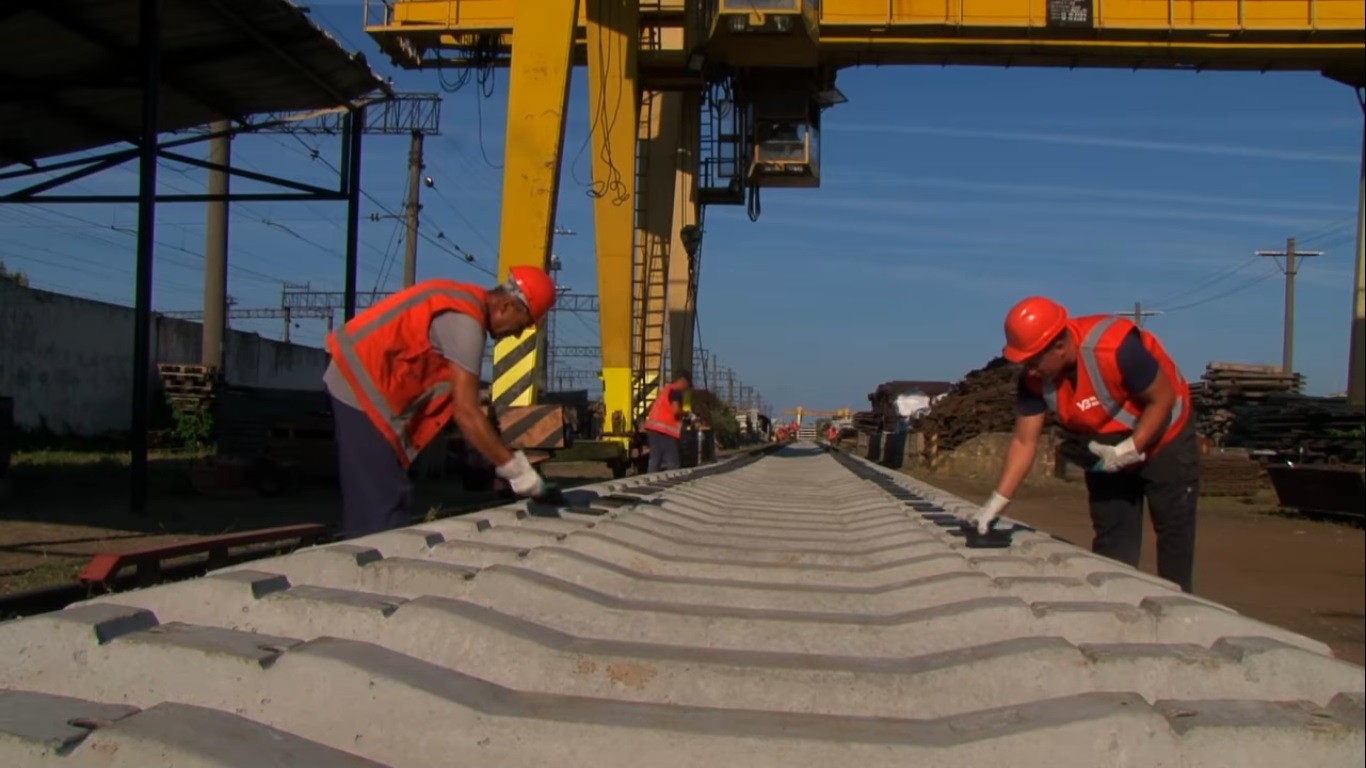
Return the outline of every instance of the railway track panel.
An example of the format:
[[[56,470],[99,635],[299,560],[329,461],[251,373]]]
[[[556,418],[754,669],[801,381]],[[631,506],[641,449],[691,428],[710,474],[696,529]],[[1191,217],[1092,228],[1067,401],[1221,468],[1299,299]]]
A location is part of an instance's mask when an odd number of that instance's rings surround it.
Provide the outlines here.
[[[966,516],[974,507],[962,500],[862,461],[800,444],[767,455],[588,488],[619,497],[547,518],[510,506],[229,567],[195,580],[103,597],[0,627],[0,765],[29,766],[500,766],[884,766],[1277,766],[1360,766],[1363,750],[1363,668],[1334,659],[1324,644],[1177,591],[1176,586],[1030,530],[1015,530],[1009,548],[971,549],[947,515]]]

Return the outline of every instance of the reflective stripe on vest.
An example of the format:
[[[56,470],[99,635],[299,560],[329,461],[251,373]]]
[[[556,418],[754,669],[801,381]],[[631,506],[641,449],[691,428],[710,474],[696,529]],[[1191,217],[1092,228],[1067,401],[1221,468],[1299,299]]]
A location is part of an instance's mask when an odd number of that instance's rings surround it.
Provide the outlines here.
[[[364,399],[368,401],[380,419],[387,425],[407,463],[411,464],[425,446],[413,445],[406,426],[428,402],[451,391],[453,385],[448,381],[439,382],[418,395],[399,413],[392,413],[387,397],[382,394],[371,373],[361,362],[356,349],[357,345],[404,313],[435,296],[441,296],[482,306],[483,300],[470,293],[441,286],[433,286],[417,292],[373,317],[366,315],[356,319],[361,321],[354,330],[344,326],[332,336],[336,354],[341,358]]]
[[[1112,422],[1118,423],[1131,431],[1136,427],[1138,417],[1124,408],[1123,404],[1115,401],[1096,355],[1096,346],[1116,321],[1111,317],[1096,324],[1078,346],[1078,357],[1097,400]],[[1043,383],[1042,395],[1049,409],[1055,413],[1059,413],[1056,383],[1050,380]],[[1178,394],[1173,406],[1165,431],[1176,425],[1184,413],[1186,399]],[[1171,382],[1172,386],[1179,389],[1176,382]]]

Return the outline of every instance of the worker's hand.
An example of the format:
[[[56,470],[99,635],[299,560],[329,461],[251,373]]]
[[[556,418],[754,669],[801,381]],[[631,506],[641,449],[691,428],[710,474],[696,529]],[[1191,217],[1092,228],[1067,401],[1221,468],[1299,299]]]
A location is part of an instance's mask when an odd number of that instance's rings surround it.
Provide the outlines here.
[[[520,496],[529,497],[536,497],[545,493],[545,482],[529,461],[523,451],[518,451],[513,454],[513,459],[496,469],[497,475],[508,482],[513,492]]]
[[[973,515],[972,520],[976,525],[979,533],[984,535],[989,532],[994,522],[1001,514],[1009,504],[1011,500],[994,491],[987,502],[980,507],[978,512]]]
[[[1145,460],[1146,455],[1137,450],[1132,438],[1128,438],[1118,444],[1111,447],[1092,440],[1088,445],[1088,449],[1100,459],[1091,471],[1104,472],[1115,472]]]

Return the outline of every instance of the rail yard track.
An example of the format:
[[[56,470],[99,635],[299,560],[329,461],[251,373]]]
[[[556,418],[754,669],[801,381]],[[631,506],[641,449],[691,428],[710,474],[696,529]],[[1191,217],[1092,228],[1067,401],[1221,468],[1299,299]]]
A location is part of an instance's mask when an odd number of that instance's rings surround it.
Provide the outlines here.
[[[962,500],[862,461],[801,444],[703,467],[570,490],[568,508],[511,505],[217,570],[201,578],[98,598],[0,626],[0,765],[33,766],[513,766],[969,766],[1360,766],[1363,750],[1363,668],[1333,658],[1324,644],[1177,591],[1174,585],[1027,529],[1015,529],[1008,548],[970,548],[953,520],[972,509]]]

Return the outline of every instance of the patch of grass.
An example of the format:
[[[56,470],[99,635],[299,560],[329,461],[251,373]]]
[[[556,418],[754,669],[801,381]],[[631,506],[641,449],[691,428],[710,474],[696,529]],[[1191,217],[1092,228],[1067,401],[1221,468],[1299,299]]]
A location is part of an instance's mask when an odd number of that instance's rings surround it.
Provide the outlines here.
[[[40,449],[15,452],[12,457],[12,466],[54,467],[69,466],[91,466],[108,465],[112,467],[127,467],[131,462],[131,452],[125,451],[81,450],[65,449]],[[191,460],[205,457],[213,453],[212,449],[206,448],[185,450],[161,450],[149,452],[149,461],[158,461]]]
[[[88,558],[57,558],[53,557],[36,566],[0,575],[0,594],[12,594],[64,584],[74,581],[80,571],[88,561]]]

